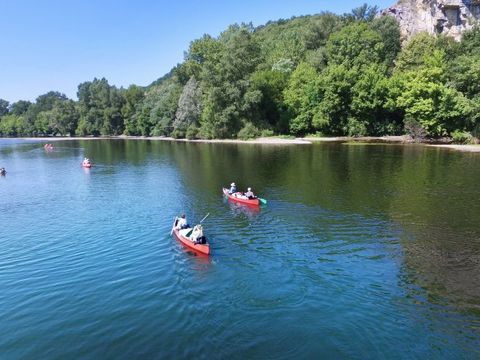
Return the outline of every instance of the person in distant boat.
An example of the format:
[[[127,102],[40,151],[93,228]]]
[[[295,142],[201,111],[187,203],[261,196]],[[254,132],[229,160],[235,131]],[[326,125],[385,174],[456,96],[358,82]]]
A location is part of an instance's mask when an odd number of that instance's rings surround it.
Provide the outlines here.
[[[193,243],[198,244],[205,244],[205,238],[203,234],[203,228],[201,224],[197,224],[193,229],[190,239],[191,239]]]
[[[229,192],[229,194],[233,194],[237,192],[236,184],[233,182],[232,181],[231,186]]]
[[[252,191],[253,190],[249,187],[248,186],[247,192],[244,193],[245,196],[249,199],[255,199],[256,197]]]
[[[189,228],[186,218],[185,214],[183,214],[179,217],[177,217],[175,225],[175,229],[180,229],[178,230],[185,229]]]
[[[89,159],[85,157],[83,161],[83,165],[90,165],[90,160]]]
[[[5,176],[6,174],[7,173],[5,168],[3,167],[1,168],[0,169],[0,174],[1,176]]]

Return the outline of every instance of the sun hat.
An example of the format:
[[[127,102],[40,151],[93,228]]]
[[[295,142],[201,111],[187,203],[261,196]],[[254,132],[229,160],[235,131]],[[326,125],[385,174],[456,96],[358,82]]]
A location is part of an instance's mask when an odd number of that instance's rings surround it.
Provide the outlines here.
[[[249,186],[247,190],[250,191],[251,191],[251,188]]]
[[[233,182],[232,181],[231,186],[235,186],[235,183]]]

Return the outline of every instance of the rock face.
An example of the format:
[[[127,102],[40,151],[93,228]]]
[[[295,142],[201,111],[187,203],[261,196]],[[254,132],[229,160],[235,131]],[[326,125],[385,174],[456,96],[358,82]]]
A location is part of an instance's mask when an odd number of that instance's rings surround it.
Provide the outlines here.
[[[382,15],[389,15],[393,16],[399,21],[403,38],[406,40],[414,34],[424,31],[433,34],[444,34],[452,37],[458,41],[464,31],[473,27],[475,23],[479,23],[480,17],[480,0],[400,0],[393,6],[382,11]]]

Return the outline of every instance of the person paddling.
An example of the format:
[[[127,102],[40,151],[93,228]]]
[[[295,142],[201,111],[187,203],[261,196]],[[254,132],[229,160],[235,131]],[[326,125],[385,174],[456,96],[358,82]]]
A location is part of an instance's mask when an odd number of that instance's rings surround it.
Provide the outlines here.
[[[249,199],[255,199],[256,197],[252,191],[251,187],[248,187],[247,192],[244,193],[245,196]]]
[[[177,217],[175,224],[175,229],[184,229],[189,228],[186,218],[185,214],[183,214],[179,217]]]
[[[190,237],[190,240],[196,244],[205,244],[205,238],[203,234],[203,228],[201,224],[197,224],[193,229],[193,231]]]
[[[232,181],[231,186],[229,192],[229,194],[233,194],[237,192],[236,184],[233,182]]]

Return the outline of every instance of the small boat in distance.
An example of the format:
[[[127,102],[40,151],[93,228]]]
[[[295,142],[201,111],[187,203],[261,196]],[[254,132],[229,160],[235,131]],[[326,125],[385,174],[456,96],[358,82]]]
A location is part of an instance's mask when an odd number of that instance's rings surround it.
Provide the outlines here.
[[[223,194],[229,198],[230,200],[244,204],[252,206],[259,206],[260,204],[260,199],[258,198],[250,199],[240,192],[235,192],[237,193],[230,194],[228,189],[224,188],[223,189]]]
[[[82,167],[87,168],[91,168],[93,164],[91,162],[88,158],[86,158],[82,161],[81,165]]]

